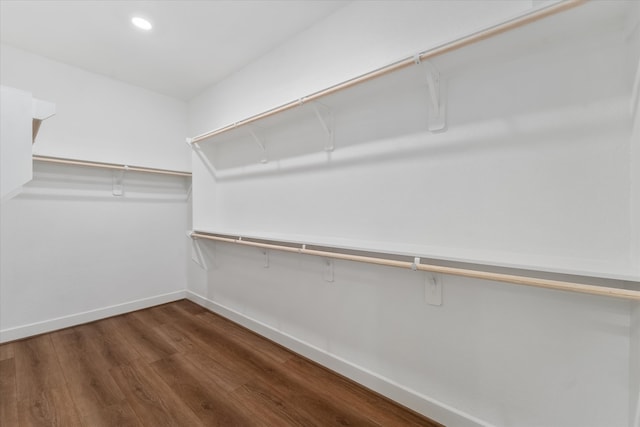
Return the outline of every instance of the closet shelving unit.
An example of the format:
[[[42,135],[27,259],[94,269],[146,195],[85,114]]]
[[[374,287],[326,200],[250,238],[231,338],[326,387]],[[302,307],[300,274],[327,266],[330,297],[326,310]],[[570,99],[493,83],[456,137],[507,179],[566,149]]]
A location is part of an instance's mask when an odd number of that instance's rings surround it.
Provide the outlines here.
[[[420,258],[415,258],[413,262],[396,260],[374,256],[367,256],[323,250],[308,249],[306,243],[299,247],[267,243],[243,239],[241,236],[237,238],[195,232],[190,235],[195,239],[205,239],[220,242],[232,243],[264,249],[270,249],[299,254],[317,256],[326,258],[367,263],[434,273],[452,275],[522,285],[611,297],[627,299],[640,301],[640,291],[621,289],[603,286],[597,286],[586,284],[536,278],[518,275],[497,273],[471,269],[451,267],[421,263]]]
[[[155,174],[177,176],[188,177],[192,176],[191,172],[154,168],[138,166],[131,166],[123,164],[109,163],[83,160],[49,156],[33,155],[32,157],[34,161],[46,163],[91,167],[105,169],[149,173]]]
[[[36,179],[21,191],[26,195],[35,195],[53,197],[76,197],[85,198],[124,196],[128,199],[136,199],[150,201],[183,201],[190,198],[191,184],[191,172],[114,163],[102,162],[78,159],[39,155],[33,154],[32,160],[42,165],[37,171]]]
[[[290,102],[215,130],[202,134],[188,140],[192,144],[198,143],[245,125],[250,124],[316,100],[382,76],[392,72],[400,70],[423,61],[461,48],[508,31],[580,5],[586,0],[569,0],[540,10],[506,22],[477,32],[418,54],[413,57],[407,58],[347,81],[343,82],[321,91],[303,97],[298,100]]]
[[[195,175],[194,230],[191,237],[277,250],[535,286],[640,300],[640,290],[541,279],[527,275],[498,274],[480,270],[421,264],[419,258],[636,282],[640,281],[638,220],[628,214],[637,198],[639,164],[631,162],[626,171],[604,161],[615,176],[603,184],[588,169],[598,165],[598,157],[625,158],[619,151],[633,149],[638,133],[638,57],[640,16],[627,15],[632,6],[620,3],[564,1],[423,52],[371,72],[188,140],[204,166]],[[457,202],[455,193],[441,194],[433,182],[439,177],[436,163],[408,164],[405,189],[375,179],[363,197],[347,191],[358,186],[357,170],[342,177],[345,190],[337,179],[309,185],[319,171],[332,171],[369,162],[380,166],[380,175],[404,171],[403,166],[385,168],[401,159],[425,157],[435,153],[460,170],[443,172],[443,180],[453,180],[452,190],[466,190],[471,202]],[[329,205],[344,202],[358,210],[358,201],[376,215],[372,198],[385,191],[391,200],[380,203],[408,202],[406,209],[398,203],[396,213],[407,222],[392,233],[393,224],[380,216],[381,225],[361,226],[367,220],[358,214],[330,233],[318,226],[307,235],[290,225],[294,217],[309,226],[334,217]],[[465,236],[447,216],[456,216],[457,210],[439,214],[421,199],[432,199],[437,203],[451,201],[461,211],[484,204],[497,206],[478,211],[478,222],[495,234],[463,227],[472,236],[470,248],[464,248]],[[227,202],[263,213],[240,220],[226,217],[219,207]],[[515,228],[504,227],[499,218],[484,218],[502,207],[524,215]],[[311,188],[281,187],[271,196],[269,182],[284,174],[298,174],[300,184]],[[316,205],[296,206],[286,190],[322,193]],[[443,230],[457,236],[450,247],[437,239],[438,230],[423,223],[443,219]],[[478,152],[475,159],[452,164],[447,157],[469,148]],[[598,223],[598,214],[606,221],[627,221],[622,225],[605,224],[605,231],[588,236],[589,226]],[[563,225],[571,230],[556,240],[546,228]],[[486,189],[476,182],[455,182],[457,174],[498,187]],[[560,220],[554,216],[552,202],[569,209]],[[272,196],[285,203],[278,211],[267,204]],[[376,256],[355,256],[350,251],[372,252]],[[519,168],[540,176],[523,178]],[[527,194],[531,189],[540,192],[539,200]],[[603,243],[597,240],[610,235],[614,237]],[[473,215],[462,216],[462,220],[475,220]],[[397,261],[397,256],[409,257],[408,261]],[[568,158],[573,148],[577,159]],[[498,150],[505,147],[511,157]],[[310,245],[324,250],[309,250]]]

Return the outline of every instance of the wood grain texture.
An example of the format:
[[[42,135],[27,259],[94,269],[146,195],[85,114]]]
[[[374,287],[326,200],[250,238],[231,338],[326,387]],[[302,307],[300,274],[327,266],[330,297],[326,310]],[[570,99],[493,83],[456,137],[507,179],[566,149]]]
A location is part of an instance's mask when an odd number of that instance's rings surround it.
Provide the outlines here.
[[[246,329],[240,328],[235,324],[210,312],[198,314],[198,317],[206,321],[208,325],[215,329],[219,333],[228,336],[236,342],[241,343],[252,351],[281,364],[294,357],[293,353],[274,343],[265,339]]]
[[[191,302],[184,300],[0,346],[0,353],[5,358],[0,361],[0,426],[85,426],[89,427],[116,426],[306,426],[440,426],[438,424],[408,410],[258,335]]]
[[[83,333],[90,342],[90,346],[112,367],[120,366],[141,358],[141,355],[137,352],[135,348],[128,344],[127,340],[119,333],[113,323],[104,321],[105,322],[96,322],[78,326],[77,329]]]
[[[183,400],[184,396],[180,396],[165,382],[159,377],[149,364],[142,361],[135,361],[129,365],[125,365],[111,370],[112,375],[126,396],[128,401],[135,412],[145,425],[161,427],[166,426],[205,426]]]
[[[95,338],[84,325],[71,329],[50,334],[69,390],[73,396],[76,407],[84,424],[95,426],[125,425],[129,426],[140,425],[132,410],[125,400],[125,396],[110,375],[104,375],[112,367],[95,345]]]
[[[145,425],[138,418],[128,402],[123,402],[118,404],[107,406],[94,405],[94,406],[91,412],[81,414],[81,422],[83,426],[100,427],[139,427]]]
[[[111,377],[103,373],[111,368],[100,354],[93,350],[88,339],[81,329],[75,328],[68,331],[52,333],[52,340],[65,378],[68,385],[73,387],[81,400],[96,401],[102,406],[108,406],[116,404],[124,400],[124,396]]]
[[[365,389],[349,380],[303,358],[295,357],[285,363],[286,370],[289,374],[304,380],[310,391],[321,396],[326,396],[330,393],[332,398],[336,399],[348,407],[355,408],[361,413],[366,414],[369,419],[380,425],[396,425],[400,422],[404,426],[424,426],[424,419],[409,411],[401,411],[396,404],[377,394]]]
[[[13,358],[0,361],[0,426],[7,426],[18,425],[17,389],[16,384],[16,379],[15,362]]]
[[[47,334],[16,342],[14,349],[15,353],[16,371],[17,395],[18,400],[30,399],[35,400],[41,398],[43,391],[47,391],[54,388],[65,388],[66,384],[51,340],[51,335]]]
[[[71,427],[82,426],[73,400],[68,390],[65,386],[43,389],[38,394],[29,396],[29,397],[18,402],[19,420],[19,426],[40,426]]]
[[[12,359],[14,356],[14,344],[12,343],[8,343],[6,344],[0,345],[0,361],[2,361],[8,359]]]
[[[237,405],[235,400],[228,398],[226,390],[215,381],[201,371],[186,358],[181,355],[175,355],[171,357],[152,363],[154,369],[159,375],[187,404],[204,424],[208,426],[246,426],[254,424],[242,409]]]
[[[156,333],[151,326],[139,320],[134,313],[123,315],[104,320],[113,327],[116,334],[121,334],[129,346],[136,350],[146,362],[152,362],[174,354],[177,350],[172,344]]]

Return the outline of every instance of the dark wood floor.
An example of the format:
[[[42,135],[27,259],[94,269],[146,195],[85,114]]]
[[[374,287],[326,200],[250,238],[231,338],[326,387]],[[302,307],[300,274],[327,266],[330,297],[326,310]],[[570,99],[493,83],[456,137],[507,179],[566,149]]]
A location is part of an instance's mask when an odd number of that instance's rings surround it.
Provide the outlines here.
[[[0,346],[0,426],[154,426],[345,426],[436,426],[440,424],[418,416],[363,388],[310,362],[251,332],[188,301],[184,300]]]

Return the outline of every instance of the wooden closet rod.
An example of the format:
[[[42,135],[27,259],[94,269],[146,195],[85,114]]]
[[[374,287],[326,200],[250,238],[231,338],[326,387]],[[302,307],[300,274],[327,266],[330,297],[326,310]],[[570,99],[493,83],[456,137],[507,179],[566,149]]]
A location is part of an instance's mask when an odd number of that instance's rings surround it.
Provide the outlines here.
[[[494,273],[478,270],[467,269],[426,264],[415,262],[401,261],[375,257],[348,254],[339,252],[306,249],[306,244],[299,247],[285,246],[269,243],[263,243],[239,238],[223,237],[195,231],[189,235],[194,239],[199,238],[222,242],[232,243],[261,248],[308,255],[388,266],[451,275],[522,285],[574,292],[640,301],[640,291],[560,281],[499,273]]]
[[[189,143],[194,144],[239,127],[299,106],[305,103],[310,102],[334,93],[418,63],[425,60],[447,53],[542,19],[577,6],[586,2],[586,0],[565,0],[485,29],[479,31],[412,56],[325,89],[242,120],[188,139]]]
[[[118,170],[123,170],[130,171],[151,173],[169,175],[190,177],[193,175],[189,172],[152,168],[116,164],[81,160],[46,156],[33,155],[32,157],[34,161],[84,166]]]

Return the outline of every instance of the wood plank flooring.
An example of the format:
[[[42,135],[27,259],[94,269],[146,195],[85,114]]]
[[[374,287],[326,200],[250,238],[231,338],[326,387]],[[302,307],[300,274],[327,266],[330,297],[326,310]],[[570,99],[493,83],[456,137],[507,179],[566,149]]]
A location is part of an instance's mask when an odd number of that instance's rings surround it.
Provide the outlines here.
[[[440,426],[434,422],[422,417],[251,332],[186,300],[176,302],[7,344],[0,345],[0,427],[24,426],[151,426],[379,426]]]

